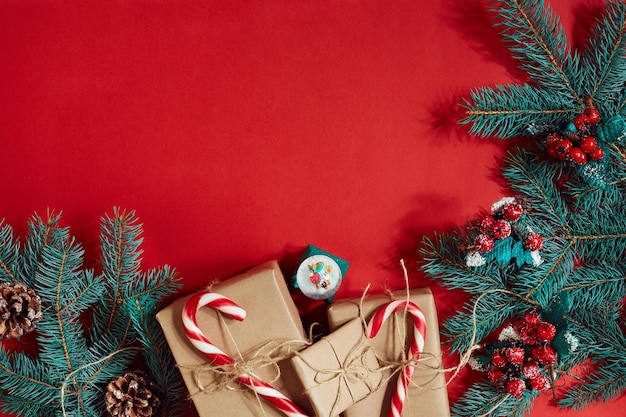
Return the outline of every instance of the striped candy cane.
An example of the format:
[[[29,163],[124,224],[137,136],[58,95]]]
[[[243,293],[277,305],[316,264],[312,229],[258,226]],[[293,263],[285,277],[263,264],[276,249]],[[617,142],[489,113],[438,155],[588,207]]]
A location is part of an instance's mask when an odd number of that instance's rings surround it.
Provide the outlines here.
[[[213,363],[218,366],[226,366],[234,364],[235,360],[210,342],[198,326],[196,316],[199,309],[205,306],[214,308],[227,316],[239,321],[245,320],[246,311],[226,297],[213,292],[204,291],[196,294],[187,301],[183,310],[182,319],[185,332],[191,344]],[[308,417],[291,400],[267,383],[244,373],[236,376],[238,381],[249,388],[289,417]]]
[[[397,300],[389,302],[378,309],[368,324],[367,331],[367,337],[372,338],[376,336],[384,323],[393,313],[406,310],[411,315],[414,326],[414,334],[409,351],[409,359],[413,361],[419,359],[420,353],[423,351],[426,334],[426,323],[424,315],[418,306],[414,302],[403,300]],[[396,389],[392,398],[392,402],[389,417],[401,417],[403,407],[408,387],[414,372],[414,365],[406,365],[398,379]]]

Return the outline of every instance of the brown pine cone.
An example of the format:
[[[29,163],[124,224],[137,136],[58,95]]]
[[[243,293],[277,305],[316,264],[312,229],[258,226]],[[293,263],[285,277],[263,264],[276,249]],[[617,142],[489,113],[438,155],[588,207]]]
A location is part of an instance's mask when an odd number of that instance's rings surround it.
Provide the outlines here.
[[[0,284],[0,337],[13,338],[19,338],[24,334],[35,330],[37,321],[42,318],[41,301],[39,296],[35,294],[34,290],[20,283],[5,282]]]
[[[106,400],[106,408],[110,415],[114,417],[150,417],[154,415],[160,403],[157,393],[157,387],[142,371],[135,371],[133,372],[128,372],[110,382],[107,387]]]

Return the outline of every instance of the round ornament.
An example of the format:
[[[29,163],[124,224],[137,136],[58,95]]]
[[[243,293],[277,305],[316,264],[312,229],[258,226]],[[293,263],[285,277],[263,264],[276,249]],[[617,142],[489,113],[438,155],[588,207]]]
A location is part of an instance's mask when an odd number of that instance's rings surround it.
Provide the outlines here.
[[[331,258],[325,255],[317,254],[308,257],[301,262],[296,273],[296,279],[297,285],[305,296],[317,300],[324,300],[332,298],[339,288],[343,278],[342,272],[338,264]]]

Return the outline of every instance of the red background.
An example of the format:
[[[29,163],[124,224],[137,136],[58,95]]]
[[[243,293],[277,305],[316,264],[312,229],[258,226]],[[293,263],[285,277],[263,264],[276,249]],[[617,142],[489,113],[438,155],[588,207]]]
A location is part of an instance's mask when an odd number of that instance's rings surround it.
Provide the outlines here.
[[[86,246],[90,264],[97,260],[99,217],[116,206],[136,210],[144,225],[144,267],[173,264],[183,276],[186,291],[215,278],[227,277],[267,260],[277,258],[286,275],[291,274],[307,242],[315,244],[351,262],[351,267],[337,297],[359,295],[368,282],[376,292],[403,286],[399,259],[406,258],[412,286],[432,286],[442,321],[460,307],[463,297],[438,287],[418,273],[414,263],[421,236],[450,231],[507,193],[497,179],[497,166],[509,143],[472,138],[456,125],[459,99],[475,87],[521,79],[489,23],[484,0],[412,1],[324,0],[304,3],[284,0],[248,1],[49,1],[4,0],[0,5],[0,135],[0,177],[3,181],[0,214],[23,235],[28,217],[35,211],[44,216],[47,208],[63,210],[63,221]],[[579,45],[584,33],[576,29],[585,27],[599,2],[551,1],[573,43]],[[546,392],[537,400],[531,416],[591,417],[624,415],[625,397],[577,412],[557,410]],[[466,372],[450,386],[451,401],[459,397],[473,376]]]

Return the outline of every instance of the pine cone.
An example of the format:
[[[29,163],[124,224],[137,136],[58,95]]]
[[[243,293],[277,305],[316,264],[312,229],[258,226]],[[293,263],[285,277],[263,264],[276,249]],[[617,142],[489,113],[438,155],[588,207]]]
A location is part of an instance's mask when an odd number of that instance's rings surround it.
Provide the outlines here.
[[[160,403],[160,401],[156,394],[158,389],[155,384],[141,371],[128,372],[110,382],[107,387],[106,400],[106,408],[110,415],[114,417],[150,417],[154,415]]]
[[[35,294],[34,290],[20,283],[5,282],[0,284],[0,337],[13,338],[19,338],[24,334],[35,330],[37,321],[42,318],[41,301],[39,296]]]

